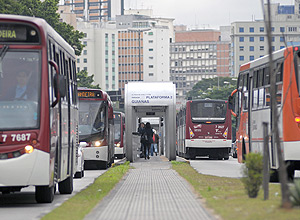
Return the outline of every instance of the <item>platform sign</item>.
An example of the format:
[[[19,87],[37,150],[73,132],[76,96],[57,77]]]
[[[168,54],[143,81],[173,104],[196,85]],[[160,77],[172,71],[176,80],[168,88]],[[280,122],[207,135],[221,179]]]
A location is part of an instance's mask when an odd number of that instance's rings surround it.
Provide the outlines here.
[[[127,87],[126,97],[127,105],[132,106],[157,106],[155,105],[164,106],[171,105],[175,103],[176,101],[176,92],[175,85],[171,82],[136,82],[130,82],[126,85]]]

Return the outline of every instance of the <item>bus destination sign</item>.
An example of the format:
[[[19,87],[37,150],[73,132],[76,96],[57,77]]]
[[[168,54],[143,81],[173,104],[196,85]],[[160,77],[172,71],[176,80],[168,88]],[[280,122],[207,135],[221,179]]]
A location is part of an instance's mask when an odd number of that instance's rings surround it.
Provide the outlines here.
[[[6,26],[0,25],[0,41],[6,41],[4,42],[15,41],[26,41],[27,39],[26,28],[24,27],[8,26],[7,24]]]
[[[102,95],[100,91],[78,91],[78,97],[81,98],[102,98]]]

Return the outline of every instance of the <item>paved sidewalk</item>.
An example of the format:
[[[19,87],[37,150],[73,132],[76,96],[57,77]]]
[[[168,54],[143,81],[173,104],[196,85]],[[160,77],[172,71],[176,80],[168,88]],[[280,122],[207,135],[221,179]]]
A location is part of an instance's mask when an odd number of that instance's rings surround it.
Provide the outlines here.
[[[138,158],[136,162],[131,164],[136,169],[131,169],[128,174],[103,201],[94,208],[91,213],[86,216],[85,220],[141,220],[180,220],[184,219],[195,220],[202,220],[215,219],[202,207],[200,202],[192,192],[188,183],[173,170],[171,168],[171,163],[162,157],[155,156],[147,160],[140,158]]]

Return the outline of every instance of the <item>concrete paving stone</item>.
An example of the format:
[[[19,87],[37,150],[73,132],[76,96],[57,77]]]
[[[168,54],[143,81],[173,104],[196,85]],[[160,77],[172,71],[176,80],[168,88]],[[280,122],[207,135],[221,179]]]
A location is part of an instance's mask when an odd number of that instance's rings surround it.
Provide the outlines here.
[[[171,168],[171,163],[158,156],[152,156],[149,161],[139,157],[136,162],[130,164],[136,169],[131,169],[124,179],[116,186],[108,196],[93,209],[91,213],[86,216],[85,220],[141,220],[178,220],[186,219],[193,220],[201,220],[216,219],[205,210],[200,202],[192,191],[188,183],[173,170]]]

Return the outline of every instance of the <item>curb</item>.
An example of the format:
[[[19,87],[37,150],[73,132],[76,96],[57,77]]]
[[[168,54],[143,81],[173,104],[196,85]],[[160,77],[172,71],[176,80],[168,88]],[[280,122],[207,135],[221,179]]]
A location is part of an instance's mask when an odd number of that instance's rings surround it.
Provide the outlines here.
[[[183,162],[189,164],[190,164],[190,161],[182,157],[176,156],[176,161]]]

